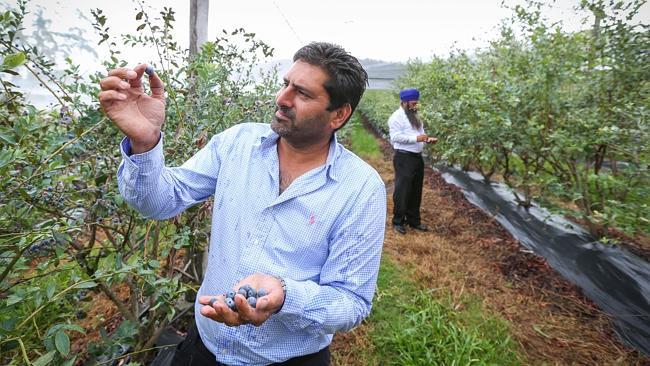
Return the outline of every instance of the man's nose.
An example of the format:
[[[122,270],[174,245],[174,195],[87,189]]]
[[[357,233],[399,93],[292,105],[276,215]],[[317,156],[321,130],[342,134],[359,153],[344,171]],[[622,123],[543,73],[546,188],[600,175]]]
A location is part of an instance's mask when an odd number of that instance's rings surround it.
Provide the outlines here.
[[[280,107],[291,107],[292,102],[292,98],[293,92],[291,86],[286,86],[288,87],[281,88],[276,95],[276,105]]]

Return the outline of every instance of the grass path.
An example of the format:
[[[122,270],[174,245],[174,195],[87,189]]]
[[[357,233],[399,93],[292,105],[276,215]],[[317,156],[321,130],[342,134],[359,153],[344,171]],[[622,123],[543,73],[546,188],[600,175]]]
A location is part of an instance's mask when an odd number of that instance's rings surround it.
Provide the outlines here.
[[[517,242],[495,221],[467,202],[457,189],[445,183],[438,173],[426,169],[422,208],[423,220],[432,230],[427,233],[409,232],[405,237],[391,230],[388,220],[378,288],[371,316],[352,332],[337,334],[332,345],[334,365],[448,365],[452,364],[617,365],[649,365],[650,360],[618,342],[613,332],[609,319],[576,289],[552,270],[542,258],[523,251]],[[390,147],[383,141],[376,141],[357,124],[351,133],[352,148],[380,173],[389,191],[387,220],[392,212],[392,186],[393,174]]]

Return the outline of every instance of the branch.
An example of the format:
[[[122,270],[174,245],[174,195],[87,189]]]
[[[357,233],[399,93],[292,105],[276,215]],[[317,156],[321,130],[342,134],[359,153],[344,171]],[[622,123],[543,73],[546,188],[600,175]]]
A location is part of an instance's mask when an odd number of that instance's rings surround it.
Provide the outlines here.
[[[135,315],[130,311],[127,308],[122,302],[115,294],[112,290],[102,283],[98,282],[98,285],[101,291],[108,296],[111,300],[118,308],[121,314],[126,318],[137,324],[137,319]]]

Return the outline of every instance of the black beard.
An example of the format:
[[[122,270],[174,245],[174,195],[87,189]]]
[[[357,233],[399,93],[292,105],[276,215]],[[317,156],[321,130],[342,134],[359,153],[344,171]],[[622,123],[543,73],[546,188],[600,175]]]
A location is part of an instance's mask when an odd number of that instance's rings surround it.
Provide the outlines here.
[[[411,125],[414,129],[419,130],[422,126],[421,120],[419,118],[417,114],[418,112],[416,108],[411,108],[405,107],[407,108],[404,108],[405,113]]]

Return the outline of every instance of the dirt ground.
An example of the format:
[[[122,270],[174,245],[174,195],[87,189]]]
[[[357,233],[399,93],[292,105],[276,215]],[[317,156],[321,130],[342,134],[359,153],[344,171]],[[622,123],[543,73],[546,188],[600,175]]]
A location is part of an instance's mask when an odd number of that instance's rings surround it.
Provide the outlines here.
[[[469,203],[458,188],[445,182],[439,173],[426,168],[422,205],[422,220],[431,230],[426,233],[410,231],[404,236],[391,229],[393,172],[392,163],[392,149],[386,141],[379,139],[384,157],[368,161],[382,176],[388,191],[388,208],[384,255],[407,267],[415,267],[415,280],[430,288],[446,288],[458,299],[458,306],[462,306],[461,296],[468,295],[483,299],[484,311],[500,316],[509,322],[512,337],[519,343],[529,365],[650,365],[650,359],[625,346],[616,339],[610,320],[590,300],[584,297],[579,289],[565,280],[550,267],[544,259],[527,251],[493,219]],[[367,325],[362,325],[353,332],[335,336],[332,348],[340,363],[347,365],[362,364],[352,356],[354,347],[362,346],[368,341],[363,337],[368,330]]]

